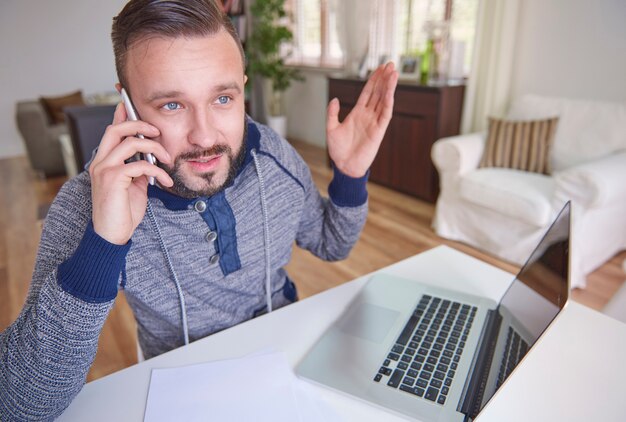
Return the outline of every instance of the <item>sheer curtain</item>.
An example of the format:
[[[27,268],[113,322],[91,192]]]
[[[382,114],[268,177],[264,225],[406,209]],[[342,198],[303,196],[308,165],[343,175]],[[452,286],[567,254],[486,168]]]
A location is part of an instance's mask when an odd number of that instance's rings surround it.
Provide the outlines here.
[[[344,59],[344,69],[346,73],[353,75],[358,74],[360,64],[366,54],[366,68],[371,69],[376,67],[383,56],[389,59],[395,59],[398,52],[394,51],[396,31],[394,30],[396,18],[396,2],[383,0],[331,0],[330,6],[337,12],[337,29],[339,41]]]
[[[344,70],[349,74],[354,75],[358,74],[360,63],[369,48],[369,38],[370,22],[372,14],[372,7],[375,0],[335,0],[332,2],[337,14],[337,33],[344,60]]]
[[[399,55],[396,47],[397,45],[396,38],[398,34],[395,29],[397,20],[398,5],[398,1],[375,0],[372,7],[373,19],[372,18],[369,34],[369,42],[370,48],[368,56],[368,67],[372,69],[376,67],[380,62],[381,58],[385,58],[385,61],[393,60],[397,61]]]
[[[520,0],[480,0],[478,8],[478,14],[471,71],[468,80],[465,96],[461,132],[466,133],[476,132],[485,130],[487,126],[487,119],[489,115],[499,116],[504,114],[509,103],[514,56],[514,50],[517,31],[517,19]]]

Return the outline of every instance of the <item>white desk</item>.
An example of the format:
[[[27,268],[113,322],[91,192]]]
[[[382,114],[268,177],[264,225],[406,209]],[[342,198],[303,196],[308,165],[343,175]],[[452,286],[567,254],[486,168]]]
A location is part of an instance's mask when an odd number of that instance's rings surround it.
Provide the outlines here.
[[[576,303],[570,303],[483,411],[479,421],[626,421],[626,325]],[[152,368],[163,368],[244,356],[256,351],[270,348],[283,351],[294,368],[323,332],[340,314],[368,278],[362,277],[353,281],[173,351],[87,384],[59,421],[142,421]],[[388,267],[380,271],[498,299],[512,278],[510,274],[447,247],[441,246]],[[316,387],[322,397],[348,421],[392,421],[406,419],[381,409],[320,387]],[[592,362],[599,366],[588,367]]]

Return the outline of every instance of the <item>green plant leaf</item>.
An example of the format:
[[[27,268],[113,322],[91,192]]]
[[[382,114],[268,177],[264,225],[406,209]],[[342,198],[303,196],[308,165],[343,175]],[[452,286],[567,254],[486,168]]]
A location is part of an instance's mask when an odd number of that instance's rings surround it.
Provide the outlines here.
[[[252,31],[246,43],[246,52],[248,64],[247,69],[248,74],[254,76],[261,76],[271,81],[272,89],[281,92],[287,90],[293,80],[301,81],[305,79],[299,70],[285,66],[284,59],[290,54],[281,53],[281,46],[290,44],[293,39],[293,33],[283,22],[288,16],[284,8],[284,0],[257,0],[251,5],[250,12],[253,17],[252,24]]]

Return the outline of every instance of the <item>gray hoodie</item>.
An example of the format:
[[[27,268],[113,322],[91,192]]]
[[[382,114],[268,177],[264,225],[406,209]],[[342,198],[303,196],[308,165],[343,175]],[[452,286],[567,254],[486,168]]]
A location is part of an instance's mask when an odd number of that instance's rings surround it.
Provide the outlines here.
[[[289,262],[294,242],[324,260],[338,260],[346,257],[359,236],[367,215],[366,176],[358,179],[348,177],[335,169],[329,189],[330,200],[321,197],[312,180],[309,168],[291,146],[268,128],[249,120],[244,162],[233,183],[216,195],[191,200],[180,198],[155,187],[149,187],[149,209],[128,244],[121,246],[110,244],[95,233],[91,221],[91,188],[88,172],[83,172],[65,184],[54,201],[45,222],[29,294],[23,309],[15,322],[0,334],[0,420],[48,420],[60,415],[82,388],[96,353],[99,334],[119,289],[123,289],[137,321],[139,342],[145,357],[150,358],[185,344],[250,319],[272,308],[278,308],[297,300],[296,289],[283,268]]]

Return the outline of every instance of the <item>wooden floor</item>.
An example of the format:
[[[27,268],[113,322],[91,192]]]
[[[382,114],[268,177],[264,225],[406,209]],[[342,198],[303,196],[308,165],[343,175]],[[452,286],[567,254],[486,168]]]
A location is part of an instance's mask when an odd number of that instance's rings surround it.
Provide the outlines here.
[[[295,247],[292,261],[286,269],[296,281],[302,299],[441,244],[445,244],[514,273],[517,268],[464,245],[439,238],[430,227],[434,211],[433,205],[371,183],[367,186],[370,194],[370,210],[364,231],[348,259],[335,263],[326,263]],[[26,158],[0,159],[0,262],[0,331],[16,320],[27,294],[40,233],[39,215],[43,214],[65,179],[57,178],[45,180],[37,177],[30,169]],[[101,334],[99,350],[87,380],[96,379],[136,363],[136,330],[134,320],[123,294],[120,294]],[[623,251],[588,277],[588,287],[584,290],[575,290],[573,294],[575,300],[596,309],[602,308],[626,279],[622,266],[626,252]],[[325,163],[325,150],[304,143],[293,141],[295,146],[310,165],[316,184],[325,195],[331,174]]]

